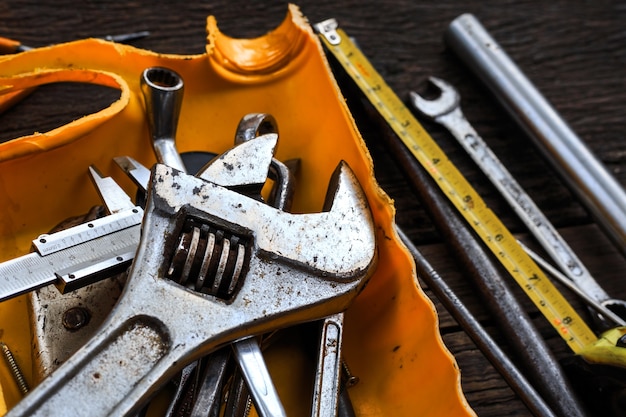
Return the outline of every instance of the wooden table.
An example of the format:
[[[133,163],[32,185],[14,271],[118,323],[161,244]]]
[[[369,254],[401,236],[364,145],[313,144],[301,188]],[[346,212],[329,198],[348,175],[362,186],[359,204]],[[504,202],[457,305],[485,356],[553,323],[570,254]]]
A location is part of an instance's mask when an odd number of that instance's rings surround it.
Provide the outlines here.
[[[608,292],[616,297],[626,297],[623,273],[626,263],[521,131],[498,105],[486,89],[442,43],[442,33],[451,20],[462,13],[473,12],[623,186],[626,182],[626,151],[624,147],[626,92],[626,30],[626,4],[620,2],[550,1],[508,0],[497,2],[441,0],[427,3],[397,0],[384,2],[362,1],[302,1],[299,5],[312,24],[330,17],[337,18],[342,28],[359,42],[360,47],[400,97],[406,98],[409,90],[418,88],[428,75],[436,75],[454,84],[460,90],[464,114],[566,238]],[[0,34],[36,47],[81,38],[149,29],[151,36],[133,43],[138,47],[165,53],[187,54],[204,52],[206,15],[215,15],[223,32],[235,37],[255,37],[272,29],[283,19],[286,9],[284,2],[247,2],[238,0],[195,2],[135,1],[115,2],[59,0],[55,1],[11,1],[0,4]],[[455,258],[450,253],[387,150],[379,140],[379,129],[355,111],[360,129],[369,146],[380,186],[396,201],[398,223],[505,350],[509,348]],[[463,391],[479,416],[527,416],[529,412],[430,291],[439,313],[441,333],[448,348],[455,356],[461,370]],[[81,91],[48,87],[26,103],[19,112],[31,115],[27,119],[10,111],[0,117],[2,140],[37,130],[47,130],[95,110],[107,99],[105,92],[91,100],[80,99]],[[432,123],[423,124],[508,227],[519,236],[526,236],[525,228],[447,132]],[[559,358],[568,355],[567,347],[519,291],[534,322]]]

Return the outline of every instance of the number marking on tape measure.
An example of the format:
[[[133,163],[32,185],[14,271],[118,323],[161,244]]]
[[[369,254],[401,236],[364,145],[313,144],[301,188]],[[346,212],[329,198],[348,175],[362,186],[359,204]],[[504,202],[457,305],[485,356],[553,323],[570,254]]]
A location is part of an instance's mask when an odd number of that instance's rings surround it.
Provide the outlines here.
[[[359,49],[338,26],[333,18],[315,25],[324,44],[362,91],[418,161],[427,171],[461,214],[520,286],[535,305],[573,351],[577,353],[598,339],[595,335],[543,272],[532,260],[520,246],[512,235],[484,202],[459,171],[392,90]]]

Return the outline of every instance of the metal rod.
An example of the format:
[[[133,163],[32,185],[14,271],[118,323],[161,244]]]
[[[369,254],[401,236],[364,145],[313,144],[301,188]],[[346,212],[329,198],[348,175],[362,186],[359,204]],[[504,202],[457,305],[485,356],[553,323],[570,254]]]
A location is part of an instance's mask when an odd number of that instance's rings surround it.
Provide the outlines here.
[[[518,242],[525,251],[535,262],[563,285],[584,301],[587,305],[618,326],[626,326],[626,321],[625,321],[599,302],[582,290],[566,276],[529,248],[520,241],[518,239]]]
[[[469,336],[494,367],[502,376],[513,390],[517,394],[534,416],[556,416],[550,408],[526,378],[511,361],[452,290],[400,228],[396,227],[397,233],[415,260],[418,276],[422,279]]]
[[[504,51],[472,14],[463,14],[452,21],[445,33],[444,38],[449,47],[462,59],[487,86],[509,113],[533,140],[564,181],[622,253],[626,256],[626,194],[623,188],[607,170]]]
[[[558,413],[569,417],[586,415],[560,366],[547,344],[507,284],[508,277],[504,275],[493,259],[488,255],[476,236],[436,185],[429,175],[387,125],[384,124],[382,137],[431,217],[443,238],[455,254],[479,289],[488,307],[517,355],[527,366],[528,377],[550,406]]]

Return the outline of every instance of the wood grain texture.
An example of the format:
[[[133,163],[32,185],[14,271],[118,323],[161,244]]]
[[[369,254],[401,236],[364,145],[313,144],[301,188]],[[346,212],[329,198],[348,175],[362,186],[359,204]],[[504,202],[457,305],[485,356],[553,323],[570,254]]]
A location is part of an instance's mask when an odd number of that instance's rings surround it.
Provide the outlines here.
[[[357,39],[361,49],[402,99],[432,74],[452,82],[460,91],[464,113],[479,133],[568,240],[600,282],[614,297],[626,297],[624,274],[626,264],[521,131],[493,99],[487,90],[442,43],[443,31],[452,19],[468,11],[477,17],[623,186],[626,182],[626,148],[624,144],[626,96],[626,1],[555,0],[548,2],[526,0],[480,1],[439,0],[433,3],[404,0],[383,1],[302,1],[298,4],[312,23],[334,16],[346,32]],[[48,1],[5,1],[0,4],[0,34],[36,47],[81,38],[149,29],[151,36],[133,43],[138,47],[164,53],[191,54],[204,52],[206,15],[216,15],[221,30],[234,37],[256,37],[272,29],[285,17],[286,2],[229,0],[199,2],[131,0],[123,2],[58,0]],[[379,138],[380,132],[361,109],[354,107],[354,114],[373,157],[378,181],[396,203],[398,223],[496,339],[508,350],[507,344],[457,264]],[[5,140],[37,130],[47,130],[103,107],[115,99],[116,92],[103,88],[76,86],[53,86],[41,88],[19,106],[0,116],[0,139]],[[524,416],[531,415],[431,293],[439,312],[443,339],[460,364],[464,392],[479,416]],[[426,128],[494,210],[512,231],[525,238],[524,227],[462,150],[442,127],[424,122]],[[524,301],[527,309],[558,356],[567,356],[567,349],[529,302]]]

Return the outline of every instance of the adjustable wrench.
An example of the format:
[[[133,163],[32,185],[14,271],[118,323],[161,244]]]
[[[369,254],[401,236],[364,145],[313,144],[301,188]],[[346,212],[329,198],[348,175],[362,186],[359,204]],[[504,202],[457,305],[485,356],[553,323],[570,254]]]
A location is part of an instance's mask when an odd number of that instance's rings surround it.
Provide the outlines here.
[[[597,282],[567,243],[541,211],[481,138],[462,113],[459,93],[451,84],[431,76],[428,81],[440,90],[439,98],[428,100],[411,91],[411,100],[415,109],[423,115],[446,127],[458,141],[495,186],[553,260],[578,287],[603,306],[617,306],[626,307],[626,301],[611,298]],[[609,311],[604,314],[618,325],[625,325],[624,320]]]
[[[335,415],[337,411],[340,387],[341,353],[341,342],[343,330],[343,312],[324,319],[321,327],[320,342],[320,352],[314,388],[312,416]],[[287,211],[291,204],[294,180],[291,171],[281,162],[273,157],[270,167],[269,176],[275,183],[268,201],[275,207]],[[262,113],[252,113],[244,116],[238,125],[235,137],[235,143],[240,144],[256,138],[264,133],[278,133],[278,128],[275,120],[271,115]],[[240,342],[233,345],[244,374],[247,378],[250,391],[258,396],[257,386],[267,386],[267,382],[258,378],[251,380],[247,364],[262,358],[255,342],[252,346],[249,338],[245,346]],[[229,155],[229,157],[222,156],[222,164],[213,161],[201,169],[198,175],[203,178],[224,185],[230,184],[224,180],[223,166],[245,158],[241,155]],[[147,169],[128,157],[122,157],[115,159],[118,163],[135,181],[144,192],[147,184],[142,184],[141,177],[146,178]],[[258,184],[255,193],[261,192]],[[240,173],[249,177],[249,173]],[[247,182],[254,182],[250,178]]]
[[[148,399],[155,389],[186,364],[233,340],[333,314],[345,309],[365,283],[375,263],[376,253],[374,227],[365,196],[349,167],[342,162],[336,170],[330,183],[325,212],[295,215],[283,212],[221,186],[159,164],[153,168],[139,247],[123,293],[113,312],[95,337],[10,411],[9,416],[58,415],[78,415],[89,409],[91,415],[128,415]],[[207,267],[216,273],[203,276],[212,234],[214,238],[217,265],[212,263]],[[276,135],[264,135],[264,157],[273,152]],[[200,244],[193,250],[184,243],[197,234],[200,230]],[[214,285],[220,272],[224,280],[215,294],[207,294]],[[178,256],[185,251],[188,256],[181,263]],[[173,313],[172,308],[182,309]]]

